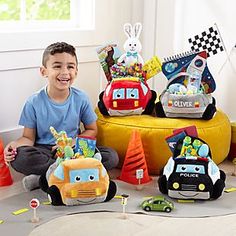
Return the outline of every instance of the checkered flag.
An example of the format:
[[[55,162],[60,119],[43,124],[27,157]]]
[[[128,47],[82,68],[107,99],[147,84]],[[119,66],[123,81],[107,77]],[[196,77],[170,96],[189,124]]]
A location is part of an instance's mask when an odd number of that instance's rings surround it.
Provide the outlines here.
[[[208,30],[203,32],[199,35],[194,36],[193,38],[189,38],[188,40],[191,45],[191,50],[196,52],[205,50],[207,52],[207,56],[209,57],[218,53],[218,51],[224,51],[224,46],[223,41],[219,32],[217,28],[216,23],[214,26],[209,28]]]

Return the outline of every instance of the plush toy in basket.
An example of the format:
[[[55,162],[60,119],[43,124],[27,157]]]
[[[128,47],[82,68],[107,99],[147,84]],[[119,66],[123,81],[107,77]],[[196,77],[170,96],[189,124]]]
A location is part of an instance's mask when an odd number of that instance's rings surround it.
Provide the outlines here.
[[[146,114],[150,114],[153,112],[155,99],[156,99],[156,95],[155,91],[151,90],[145,80],[141,78],[135,77],[123,77],[114,79],[109,83],[105,89],[99,96],[98,108],[103,115],[118,116],[124,116]]]
[[[93,157],[89,157],[91,153],[84,150],[89,148],[83,143],[87,140],[83,136],[82,143],[78,137],[76,141],[77,144],[75,150],[79,150],[76,154],[69,144],[72,143],[66,141],[68,139],[65,132],[59,132],[58,136],[57,143],[61,145],[58,148],[60,155],[55,163],[51,165],[46,174],[40,177],[40,186],[43,191],[47,192],[52,205],[67,205],[69,206],[74,205],[89,204],[107,201],[111,200],[115,195],[117,190],[115,182],[111,181],[106,170],[101,161]],[[62,133],[65,141],[62,142],[62,137],[59,136]],[[90,147],[95,145],[88,140],[90,144]],[[69,145],[63,145],[63,143],[68,143]],[[89,156],[85,156],[86,152]],[[52,127],[51,130],[55,133]],[[81,143],[82,146],[77,146]]]
[[[189,136],[185,136],[183,139],[179,139],[174,149],[173,153],[173,157],[169,158],[169,159],[162,172],[158,180],[159,190],[164,194],[168,194],[169,197],[180,199],[200,199],[204,200],[211,199],[216,199],[221,196],[225,186],[225,182],[226,176],[224,172],[218,168],[211,158],[211,153],[208,145],[202,140],[198,138]]]
[[[51,199],[52,205],[75,205],[88,204],[102,202],[111,200],[115,196],[116,192],[116,186],[114,182],[110,180],[108,175],[102,163],[98,160],[94,158],[83,158],[81,159],[73,159],[64,161],[57,166],[57,167],[49,177],[47,193],[48,193]]]
[[[172,57],[162,64],[162,68],[163,74],[168,78],[168,83],[166,88],[160,96],[159,102],[156,105],[155,109],[157,117],[168,117],[191,118],[198,118],[208,120],[212,118],[216,111],[215,100],[211,94],[215,89],[215,82],[213,78],[208,69],[206,61],[207,55],[208,54],[204,51],[196,53],[192,52]]]
[[[101,92],[99,96],[98,108],[103,115],[118,116],[124,116],[146,114],[151,114],[154,109],[156,97],[156,92],[150,89],[147,80],[161,71],[161,61],[155,56],[144,63],[140,54],[141,48],[141,44],[139,40],[139,36],[141,32],[142,27],[140,23],[136,23],[133,28],[130,23],[124,24],[124,31],[128,37],[128,38],[124,45],[124,48],[126,52],[118,57],[119,53],[117,53],[118,49],[111,43],[109,47],[105,46],[98,49],[97,51],[99,59],[108,81],[108,83],[104,91]],[[108,60],[113,63],[107,63],[108,53],[103,52],[107,48],[111,51],[117,52],[113,56],[112,60]],[[115,49],[111,50],[112,44]]]
[[[128,37],[124,44],[124,47],[125,53],[121,55],[119,59],[118,58],[118,63],[120,63],[124,62],[126,66],[129,66],[135,63],[139,63],[144,64],[143,59],[140,54],[139,54],[142,48],[141,42],[139,41],[139,37],[141,33],[142,27],[141,23],[137,23],[132,27],[133,26],[129,23],[125,23],[127,24],[124,24],[124,31],[127,37]]]

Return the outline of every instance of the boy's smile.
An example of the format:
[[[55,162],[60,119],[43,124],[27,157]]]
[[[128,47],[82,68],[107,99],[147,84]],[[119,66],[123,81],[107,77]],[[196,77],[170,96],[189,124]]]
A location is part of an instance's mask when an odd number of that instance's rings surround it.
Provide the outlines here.
[[[71,78],[69,77],[71,76],[60,75],[57,77],[57,81],[62,85],[70,85]]]
[[[47,86],[48,95],[53,99],[56,94],[56,97],[60,97],[58,93],[63,93],[64,95],[63,97],[67,98],[69,94],[69,87],[71,86],[75,79],[77,75],[78,69],[76,59],[75,57],[68,53],[57,53],[53,55],[50,55],[46,63],[46,67],[41,67],[41,73],[43,76],[48,78],[48,88]]]

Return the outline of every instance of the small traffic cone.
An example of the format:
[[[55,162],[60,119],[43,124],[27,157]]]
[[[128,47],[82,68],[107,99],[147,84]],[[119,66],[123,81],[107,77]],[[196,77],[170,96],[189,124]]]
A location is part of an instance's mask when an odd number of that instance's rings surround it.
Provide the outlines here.
[[[136,130],[135,129],[131,135],[131,137],[128,146],[124,162],[122,169],[121,174],[118,178],[118,179],[128,183],[135,184],[133,185],[143,184],[151,181],[152,180],[149,175],[147,166],[143,147],[140,133]],[[139,181],[137,177],[136,176],[136,171],[140,169],[144,170],[143,171],[143,178]]]
[[[6,164],[4,160],[3,147],[3,143],[1,139],[0,140],[0,186],[7,186],[12,184],[13,182],[10,172],[9,168]]]

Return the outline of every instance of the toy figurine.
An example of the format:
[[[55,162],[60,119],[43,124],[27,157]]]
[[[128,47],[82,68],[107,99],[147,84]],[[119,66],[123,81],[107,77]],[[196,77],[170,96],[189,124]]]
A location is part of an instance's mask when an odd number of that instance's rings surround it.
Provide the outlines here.
[[[187,136],[186,136],[183,141],[183,145],[182,146],[180,155],[182,156],[186,155],[187,150],[189,150],[189,146],[191,143],[191,137]]]
[[[55,128],[51,126],[50,129],[50,130],[52,134],[56,140],[57,148],[57,152],[56,154],[58,158],[57,161],[60,162],[63,160],[67,159],[71,159],[74,155],[74,153],[72,147],[72,138],[67,137],[67,135],[65,131],[61,131],[58,133],[55,129]],[[66,149],[66,154],[65,152]]]
[[[193,145],[192,143],[194,150],[195,148],[196,153],[197,153],[202,144],[200,140],[198,139],[196,139],[193,141]]]

